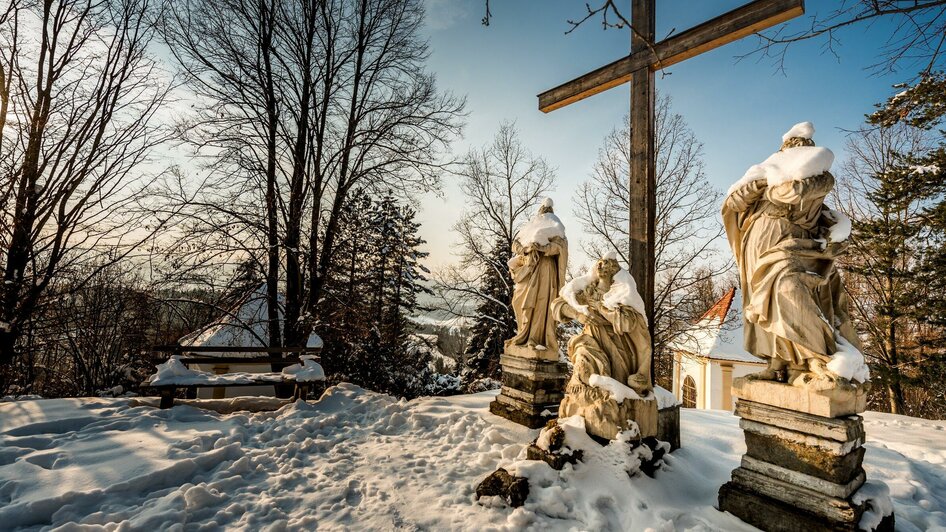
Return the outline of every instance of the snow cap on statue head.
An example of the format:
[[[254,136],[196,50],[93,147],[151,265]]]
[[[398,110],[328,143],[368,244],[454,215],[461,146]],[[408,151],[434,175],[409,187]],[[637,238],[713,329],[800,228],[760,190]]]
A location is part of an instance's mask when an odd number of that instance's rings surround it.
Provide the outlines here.
[[[542,201],[537,214],[543,214],[553,212],[553,206],[554,204],[551,198],[546,197]]]
[[[807,121],[795,124],[790,130],[783,134],[782,139],[782,143],[780,151],[791,148],[803,146],[814,146],[815,144],[812,139],[815,129],[812,123]]]
[[[614,250],[603,255],[599,261],[595,265],[595,269],[599,274],[607,277],[611,277],[619,271],[622,270],[617,258],[617,254]]]

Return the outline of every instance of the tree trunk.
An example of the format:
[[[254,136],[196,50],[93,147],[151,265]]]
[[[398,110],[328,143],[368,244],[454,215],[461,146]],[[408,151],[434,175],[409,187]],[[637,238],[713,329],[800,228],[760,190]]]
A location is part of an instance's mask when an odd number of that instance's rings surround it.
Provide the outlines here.
[[[904,401],[901,383],[901,372],[898,364],[899,355],[897,345],[897,325],[895,320],[891,318],[887,330],[887,336],[885,340],[885,349],[887,353],[888,365],[889,372],[887,388],[888,392],[888,399],[891,413],[896,414],[904,414]]]
[[[261,24],[265,25],[261,33],[260,51],[263,61],[265,79],[267,124],[266,206],[267,226],[267,304],[269,328],[269,343],[272,348],[282,345],[280,330],[278,307],[279,251],[276,191],[276,171],[278,116],[271,60],[273,27],[273,15],[272,6],[261,3]]]
[[[304,299],[304,279],[300,248],[304,188],[309,149],[310,105],[313,85],[310,70],[315,24],[311,17],[307,22],[305,37],[305,52],[300,59],[300,66],[304,69],[298,113],[296,137],[293,149],[293,167],[290,185],[289,214],[286,224],[286,295],[285,334],[286,344],[290,346],[304,346],[308,335],[308,326],[300,321]],[[315,15],[306,11],[310,17]]]

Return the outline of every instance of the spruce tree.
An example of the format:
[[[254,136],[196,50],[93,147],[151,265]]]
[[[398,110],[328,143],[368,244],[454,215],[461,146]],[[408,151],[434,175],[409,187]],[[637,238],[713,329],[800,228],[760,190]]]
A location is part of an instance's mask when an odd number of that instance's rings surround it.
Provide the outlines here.
[[[864,199],[869,206],[869,215],[853,219],[850,255],[844,261],[845,269],[850,276],[849,283],[859,282],[857,303],[862,319],[860,325],[866,332],[862,337],[865,351],[871,355],[874,371],[874,381],[883,387],[891,413],[905,413],[903,364],[916,356],[905,342],[914,330],[911,307],[915,304],[916,295],[923,290],[918,276],[920,268],[919,258],[926,230],[922,217],[921,196],[917,188],[902,185],[910,181],[911,171],[899,153],[886,154],[889,163],[871,175],[861,177],[871,186]]]
[[[510,305],[513,288],[507,265],[512,256],[510,248],[504,240],[500,239],[494,245],[485,262],[480,288],[481,302],[477,308],[469,342],[465,351],[466,367],[462,376],[463,385],[470,391],[477,391],[494,386],[501,376],[500,356],[503,350],[504,341],[514,336],[516,328],[515,316]]]
[[[916,83],[897,87],[903,90],[886,101],[867,119],[872,125],[887,128],[905,125],[927,131],[938,139],[938,147],[927,151],[889,154],[893,162],[873,174],[874,188],[866,197],[876,208],[876,214],[867,218],[853,221],[855,247],[861,247],[863,261],[852,261],[851,272],[881,281],[871,288],[885,295],[875,305],[876,323],[861,324],[867,328],[884,329],[884,345],[864,345],[867,353],[881,353],[880,364],[874,364],[875,378],[884,383],[892,412],[931,417],[942,416],[946,409],[946,400],[941,383],[946,371],[946,172],[946,132],[937,129],[946,117],[946,76],[941,71],[922,75]]]
[[[326,369],[338,380],[349,381],[375,391],[410,397],[422,394],[433,377],[429,368],[429,353],[409,348],[411,325],[407,318],[419,310],[419,295],[431,292],[425,285],[427,271],[419,262],[428,255],[420,249],[426,242],[418,236],[419,225],[415,220],[416,213],[412,208],[401,205],[390,193],[376,200],[364,191],[356,191],[342,212],[343,224],[332,265],[330,281],[326,288],[330,308],[326,325]]]

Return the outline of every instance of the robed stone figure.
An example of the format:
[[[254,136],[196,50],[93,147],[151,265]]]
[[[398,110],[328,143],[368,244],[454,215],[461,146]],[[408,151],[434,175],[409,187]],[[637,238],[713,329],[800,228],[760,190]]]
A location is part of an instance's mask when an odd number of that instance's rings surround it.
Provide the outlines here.
[[[639,300],[637,290],[629,273],[621,268],[615,257],[605,257],[596,262],[588,275],[574,279],[552,305],[552,313],[560,322],[576,319],[583,324],[583,329],[568,342],[568,356],[573,365],[572,375],[566,387],[566,395],[560,406],[559,417],[581,416],[585,418],[586,430],[592,435],[604,439],[613,439],[617,433],[627,429],[630,421],[636,422],[642,436],[656,435],[656,407],[653,399],[651,377],[651,350],[649,330],[643,312],[643,303],[632,305],[630,299]],[[610,398],[610,393],[591,382],[593,374],[608,377],[632,389],[647,400],[617,402]],[[621,294],[617,299],[609,300],[609,294]]]
[[[845,244],[829,241],[830,228],[836,221],[823,202],[836,181],[828,171],[810,177],[789,180],[770,186],[766,179],[743,180],[729,193],[722,207],[722,216],[727,236],[739,270],[744,312],[745,348],[752,354],[768,359],[768,368],[751,377],[760,379],[786,381],[801,385],[817,377],[833,381],[836,377],[825,367],[837,350],[836,332],[854,346],[859,344],[848,314],[848,299],[835,265],[835,259],[843,250]],[[814,145],[810,138],[792,137],[784,140],[780,152]]]
[[[552,201],[546,198],[537,212],[518,232],[512,247],[513,256],[509,262],[509,268],[514,284],[512,303],[517,323],[517,334],[506,342],[506,348],[524,347],[534,351],[546,351],[551,358],[558,359],[557,324],[550,314],[550,304],[564,284],[568,250],[563,225],[554,213]]]

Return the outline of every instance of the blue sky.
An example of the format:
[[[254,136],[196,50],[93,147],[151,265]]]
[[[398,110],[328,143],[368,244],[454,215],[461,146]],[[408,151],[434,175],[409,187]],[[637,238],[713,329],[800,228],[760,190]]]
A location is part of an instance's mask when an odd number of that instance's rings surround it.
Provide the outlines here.
[[[493,0],[491,26],[481,26],[484,7],[483,0],[427,0],[427,31],[433,53],[428,64],[442,88],[468,96],[468,116],[464,138],[454,145],[458,153],[489,142],[502,120],[516,120],[524,144],[557,168],[558,184],[552,196],[576,246],[580,228],[572,215],[572,196],[578,184],[587,178],[604,137],[629,110],[629,89],[624,85],[545,115],[537,110],[536,94],[628,54],[629,35],[626,30],[602,30],[596,18],[567,36],[568,20],[584,15],[584,2],[576,0]],[[778,148],[782,133],[799,121],[812,121],[816,127],[815,141],[834,150],[839,160],[844,157],[845,131],[857,128],[875,104],[891,94],[891,84],[909,80],[913,71],[878,76],[866,68],[875,63],[891,27],[883,21],[869,26],[856,26],[841,33],[840,59],[823,51],[823,41],[800,42],[789,49],[784,73],[778,72],[772,60],[736,59],[756,48],[756,37],[750,37],[669,67],[669,75],[657,75],[657,90],[673,98],[673,109],[684,116],[704,146],[707,177],[720,191]],[[420,217],[430,253],[430,264],[436,266],[453,261],[451,244],[456,240],[450,229],[464,203],[452,178],[446,178],[443,199],[431,195],[423,200]],[[740,5],[748,0],[658,0],[657,5],[657,35],[660,40],[674,28],[679,32]],[[807,0],[807,15],[788,23],[799,28],[809,24],[808,16],[833,9],[835,0]]]

